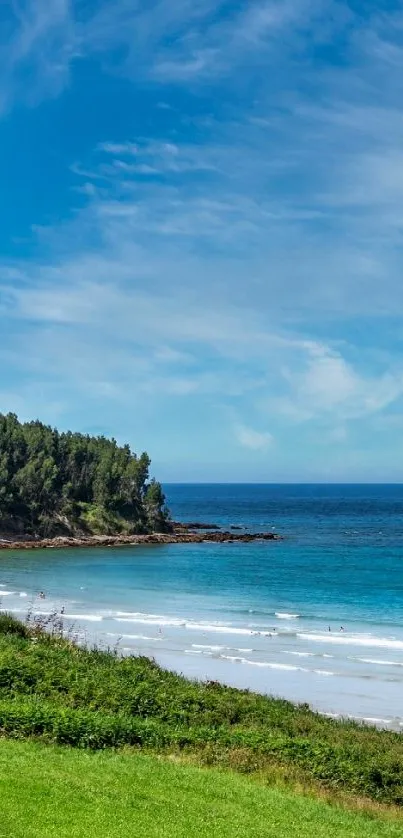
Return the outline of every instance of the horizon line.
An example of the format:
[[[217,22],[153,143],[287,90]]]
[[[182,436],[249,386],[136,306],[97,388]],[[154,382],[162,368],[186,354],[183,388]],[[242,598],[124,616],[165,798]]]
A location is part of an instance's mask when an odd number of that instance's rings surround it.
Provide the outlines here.
[[[268,482],[264,481],[174,481],[168,481],[160,480],[160,483],[166,486],[176,486],[181,485],[196,486],[403,486],[403,481],[346,481],[272,481]]]

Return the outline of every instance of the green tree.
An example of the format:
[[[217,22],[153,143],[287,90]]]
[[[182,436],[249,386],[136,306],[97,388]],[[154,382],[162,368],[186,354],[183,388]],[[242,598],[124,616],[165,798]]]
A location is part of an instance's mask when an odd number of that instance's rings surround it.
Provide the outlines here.
[[[168,512],[165,503],[165,497],[160,483],[153,479],[148,485],[145,492],[144,499],[145,509],[148,527],[151,531],[160,532],[166,531],[168,524]]]
[[[96,519],[98,529],[143,531],[166,528],[168,518],[162,488],[154,481],[149,482],[150,457],[144,452],[138,457],[128,445],[119,446],[115,440],[69,432],[61,433],[38,421],[20,423],[15,414],[0,415],[0,528],[10,526],[48,535],[64,526],[68,529],[87,527]]]

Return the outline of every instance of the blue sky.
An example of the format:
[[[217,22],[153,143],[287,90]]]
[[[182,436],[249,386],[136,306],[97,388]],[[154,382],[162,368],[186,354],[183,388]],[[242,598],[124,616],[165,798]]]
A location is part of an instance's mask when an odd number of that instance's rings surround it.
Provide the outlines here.
[[[403,472],[399,454],[403,425],[403,278],[403,11],[400,3],[348,3],[317,0],[104,0],[11,0],[0,7],[0,410],[86,432],[108,434],[151,453],[155,474],[165,481],[401,481]]]

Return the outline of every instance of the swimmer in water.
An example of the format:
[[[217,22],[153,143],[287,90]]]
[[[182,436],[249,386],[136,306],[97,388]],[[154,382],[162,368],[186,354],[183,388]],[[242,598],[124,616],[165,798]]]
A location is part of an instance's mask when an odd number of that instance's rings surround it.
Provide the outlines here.
[[[330,632],[331,632],[331,628],[329,625],[328,630]]]
[[[45,595],[43,591],[42,590],[39,594],[39,598],[44,599],[45,597]]]
[[[340,628],[340,632],[344,632],[344,628],[342,625]]]

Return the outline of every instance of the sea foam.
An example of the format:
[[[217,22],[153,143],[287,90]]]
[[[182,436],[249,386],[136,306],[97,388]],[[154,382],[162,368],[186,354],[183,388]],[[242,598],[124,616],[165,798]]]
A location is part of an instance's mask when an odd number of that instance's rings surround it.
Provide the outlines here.
[[[185,621],[173,618],[157,618],[154,616],[148,616],[130,617],[114,617],[113,619],[117,622],[140,624],[155,626],[162,626],[183,627],[186,625]]]
[[[294,665],[262,661],[255,661],[242,657],[226,655],[221,655],[222,659],[229,660],[230,662],[263,668],[267,668],[272,670],[302,672],[321,675],[324,676],[331,676],[336,674],[330,671],[317,669],[310,669]]]
[[[103,619],[102,615],[94,614],[66,614],[62,615],[68,619],[81,620],[93,622],[101,622]]]
[[[164,639],[160,637],[155,637],[138,634],[128,634],[124,633],[121,635],[117,635],[108,631],[107,636],[112,637],[119,638],[119,636],[126,639],[141,640],[153,642],[160,642]]]
[[[403,650],[403,640],[398,640],[391,638],[385,638],[372,636],[352,635],[346,635],[341,633],[337,634],[327,633],[297,633],[298,638],[312,642],[318,642],[345,645],[364,646],[395,649]]]
[[[355,660],[360,662],[365,663],[382,666],[386,666],[403,667],[403,662],[385,660],[373,658],[362,658],[358,657],[356,658],[350,658],[350,660]]]
[[[294,614],[286,612],[275,612],[275,616],[279,619],[290,620],[299,618],[302,615],[298,614]]]

